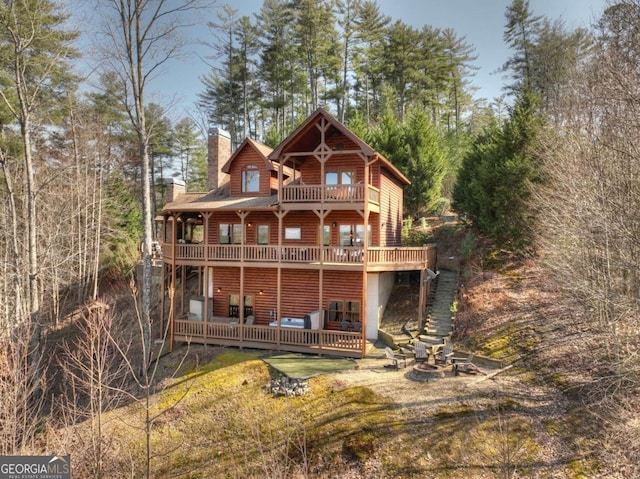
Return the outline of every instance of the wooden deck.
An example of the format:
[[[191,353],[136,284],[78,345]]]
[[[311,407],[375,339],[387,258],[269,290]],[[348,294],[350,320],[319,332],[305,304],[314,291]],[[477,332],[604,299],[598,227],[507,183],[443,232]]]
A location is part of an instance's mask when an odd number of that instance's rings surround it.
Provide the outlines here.
[[[208,322],[189,320],[176,320],[174,326],[174,341],[229,346],[237,347],[328,355],[361,358],[364,353],[364,338],[362,332],[352,332],[328,330],[319,330],[252,325],[231,324],[223,322]]]
[[[282,203],[337,203],[346,202],[363,203],[365,199],[374,204],[379,204],[380,200],[380,190],[374,186],[361,184],[352,184],[348,185],[287,185],[282,188]]]
[[[198,265],[208,263],[236,263],[240,262],[273,264],[274,263],[285,263],[289,265],[309,265],[316,268],[321,265],[354,266],[361,268],[366,259],[367,271],[381,271],[418,269],[435,266],[435,247],[430,246],[418,247],[369,247],[366,251],[362,248],[334,246],[330,247],[308,246],[237,245],[176,244],[175,260],[181,264]],[[163,249],[163,260],[169,264],[173,259],[172,244],[164,244]]]

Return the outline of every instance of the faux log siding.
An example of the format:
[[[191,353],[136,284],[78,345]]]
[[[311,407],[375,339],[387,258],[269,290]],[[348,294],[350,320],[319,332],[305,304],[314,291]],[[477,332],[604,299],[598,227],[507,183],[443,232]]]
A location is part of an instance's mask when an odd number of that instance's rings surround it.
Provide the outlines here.
[[[254,296],[254,306],[255,324],[261,324],[266,325],[271,321],[269,311],[277,309],[277,270],[264,268],[245,268],[244,291],[245,296]],[[263,290],[263,295],[259,294],[259,290]]]
[[[351,300],[362,301],[362,287],[363,273],[355,271],[335,271],[325,270],[323,273],[323,309],[327,310],[329,301],[334,300]]]
[[[277,245],[278,241],[278,220],[274,213],[268,212],[263,212],[260,211],[256,212],[250,212],[245,221],[245,244],[252,245],[257,245],[257,233],[259,225],[267,225],[269,228],[269,236],[268,243],[270,244]],[[251,226],[247,225],[251,222]]]
[[[213,273],[213,315],[216,316],[224,317],[228,316],[228,296],[232,294],[239,294],[240,286],[240,268],[214,268]],[[222,292],[216,292],[219,287]]]
[[[378,161],[370,165],[369,171],[370,169],[370,179],[369,184],[379,189],[381,188],[381,182],[380,175],[381,165],[379,161]]]
[[[292,211],[285,216],[283,220],[283,237],[282,244],[285,245],[296,246],[305,245],[310,246],[319,244],[319,217],[311,211]],[[301,227],[301,240],[287,240],[284,236],[284,228],[289,227]],[[277,235],[276,237],[275,243],[277,243]]]
[[[336,150],[341,142],[344,150],[354,150],[360,148],[353,141],[333,128],[331,128],[328,136],[325,140],[326,144],[332,149]]]
[[[218,244],[219,240],[219,224],[241,224],[241,219],[235,212],[231,211],[229,212],[217,212],[209,219],[209,223],[208,240],[207,244]]]
[[[354,225],[364,224],[363,217],[356,211],[344,210],[346,211],[332,211],[325,219],[325,225],[330,225],[331,229],[331,246],[339,245],[339,228],[341,224]],[[375,214],[370,214],[369,221],[371,225],[371,230],[372,236],[371,245],[375,246],[379,245],[380,238],[379,217]],[[336,228],[332,227],[334,222],[336,223]],[[318,229],[319,227],[319,220],[318,222]]]
[[[307,313],[318,310],[319,296],[319,272],[311,270],[303,270],[283,269],[281,273],[282,283],[281,306],[281,316],[302,318]]]
[[[355,183],[365,183],[364,172],[364,161],[362,157],[354,154],[342,154],[336,151],[332,155],[325,164],[325,171],[354,171],[356,175]],[[310,156],[303,161],[300,159],[298,160],[300,164],[299,168],[303,183],[313,185],[317,185],[324,184],[324,178],[321,177],[321,163],[314,157]],[[357,148],[354,144],[352,148]]]
[[[265,161],[257,151],[248,144],[235,159],[232,164],[229,172],[230,178],[230,196],[267,196],[271,194],[271,171],[267,169]],[[244,193],[241,191],[242,169],[248,165],[253,165],[257,167],[260,173],[260,191],[256,192]]]
[[[328,321],[328,310],[329,302],[333,300],[339,300],[360,301],[361,313],[361,321],[364,325],[365,319],[362,313],[362,286],[363,276],[361,272],[349,271],[338,272],[336,271],[323,271],[323,308],[325,311],[325,317]],[[339,325],[335,324],[327,324],[328,328],[333,329],[338,329]]]
[[[283,244],[292,246],[301,245],[313,246],[320,244],[320,221],[318,216],[311,211],[292,211],[284,217],[283,228],[290,227],[301,227],[302,240],[285,240],[283,231]],[[269,244],[278,245],[278,219],[272,212],[251,212],[245,220],[245,244],[252,245],[257,244],[257,225],[269,225]],[[357,211],[334,211],[325,218],[325,225],[329,225],[331,229],[331,245],[339,245],[339,225],[344,224],[354,225],[363,224],[363,218]],[[211,217],[209,221],[209,229],[208,244],[218,244],[219,238],[219,224],[231,224],[240,223],[240,219],[235,212],[220,212]],[[370,214],[370,220],[372,231],[372,246],[378,246],[380,239],[380,218],[375,214]],[[335,221],[337,227],[332,227]]]
[[[383,173],[380,177],[381,181],[380,214],[380,222],[384,224],[380,246],[401,246],[401,241],[403,206],[403,191],[401,185],[387,174],[383,169]]]

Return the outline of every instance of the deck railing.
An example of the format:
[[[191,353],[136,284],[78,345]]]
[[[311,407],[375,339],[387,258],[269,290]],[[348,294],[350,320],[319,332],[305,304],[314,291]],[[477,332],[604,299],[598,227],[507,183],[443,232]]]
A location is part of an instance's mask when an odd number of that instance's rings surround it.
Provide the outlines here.
[[[379,204],[380,198],[380,190],[370,185],[359,184],[341,185],[304,185],[296,184],[282,187],[282,203],[294,203],[343,202],[363,202],[365,199],[365,191],[368,201]]]
[[[174,336],[177,340],[206,344],[222,344],[240,347],[244,346],[262,349],[276,349],[286,351],[293,351],[340,355],[355,357],[361,357],[364,339],[361,333],[327,330],[319,330],[277,327],[261,325],[247,325],[231,324],[223,322],[207,322],[181,319],[174,322]]]
[[[176,261],[185,261],[201,262],[210,261],[232,261],[300,263],[314,263],[363,264],[365,251],[362,247],[339,246],[287,246],[259,245],[213,245],[191,244],[177,244],[176,249]],[[427,263],[431,267],[435,261],[435,248],[428,247],[370,247],[366,250],[367,256],[367,263],[371,265]],[[163,255],[165,261],[172,260],[172,245],[164,244]]]

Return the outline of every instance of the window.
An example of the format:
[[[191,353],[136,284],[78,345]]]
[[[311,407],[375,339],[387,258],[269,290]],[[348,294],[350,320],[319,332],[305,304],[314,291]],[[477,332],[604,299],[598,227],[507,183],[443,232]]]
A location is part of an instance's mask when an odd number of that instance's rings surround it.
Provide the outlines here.
[[[255,165],[247,165],[242,171],[242,177],[241,192],[259,192],[260,188],[260,173],[258,169]]]
[[[219,243],[222,244],[230,244],[231,242],[231,225],[227,224],[219,224]]]
[[[355,171],[339,171],[341,172],[333,171],[326,171],[325,174],[325,185],[350,185],[355,183]]]
[[[331,300],[329,303],[329,321],[338,322],[348,321],[349,323],[358,322],[360,321],[360,301],[348,300]]]
[[[353,229],[352,225],[339,225],[339,237],[341,246],[353,246],[354,242],[353,233]]]
[[[357,246],[362,247],[364,244],[364,225],[340,225],[339,230],[340,246]],[[368,224],[367,232],[368,230],[368,246],[371,246],[372,234],[372,225]]]
[[[241,244],[242,240],[242,224],[219,224],[219,244]]]
[[[323,234],[322,243],[325,247],[330,245],[330,234],[331,230],[330,229],[330,225],[323,225]]]
[[[301,238],[301,228],[299,227],[286,227],[285,230],[285,239],[292,240],[300,240]]]
[[[269,242],[269,226],[267,225],[258,225],[257,230],[257,244],[264,245],[268,244]]]
[[[346,185],[354,184],[355,182],[355,172],[351,171],[345,171],[341,172],[341,184]]]
[[[338,173],[336,172],[326,172],[325,175],[325,184],[328,185],[337,185],[338,183]]]

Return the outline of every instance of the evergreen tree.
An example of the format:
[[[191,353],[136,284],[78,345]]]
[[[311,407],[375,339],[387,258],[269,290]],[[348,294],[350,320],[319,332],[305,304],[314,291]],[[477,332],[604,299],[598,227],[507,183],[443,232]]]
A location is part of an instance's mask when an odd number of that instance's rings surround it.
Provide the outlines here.
[[[476,140],[470,153],[464,160],[453,194],[453,208],[471,222],[474,228],[494,241],[498,247],[521,253],[531,253],[534,249],[534,238],[535,216],[529,204],[531,193],[530,186],[541,180],[536,151],[538,138],[542,127],[542,121],[536,112],[538,105],[534,95],[524,92],[514,106],[509,119],[504,121],[503,126],[492,125]]]
[[[347,110],[349,109],[349,94],[350,90],[349,77],[349,72],[353,70],[354,56],[354,43],[356,42],[357,28],[358,30],[357,19],[361,9],[362,0],[337,0],[336,4],[339,15],[339,24],[342,30],[342,76],[338,91],[342,96],[339,101],[337,110],[340,121],[344,123]]]
[[[337,83],[337,75],[340,69],[340,58],[338,54],[339,48],[337,41],[338,35],[335,29],[336,20],[331,3],[326,0],[294,0],[293,7],[296,18],[294,33],[294,40],[299,51],[299,58],[306,72],[310,95],[310,100],[305,115],[318,108],[321,94],[321,79],[328,85]],[[329,89],[325,86],[325,92]]]
[[[196,126],[190,118],[185,118],[176,123],[174,134],[174,152],[178,159],[179,163],[179,174],[181,178],[185,183],[187,191],[205,191],[207,187],[207,171],[206,144],[200,137],[197,132]]]
[[[397,167],[411,180],[411,184],[404,189],[404,214],[413,217],[432,212],[441,196],[443,180],[446,170],[447,161],[442,146],[441,141],[424,109],[417,108],[410,113],[404,123],[400,123],[392,110],[388,109],[379,126],[365,136],[366,140]]]
[[[443,180],[445,175],[447,162],[443,148],[441,139],[437,133],[427,113],[421,108],[416,108],[409,115],[408,120],[404,126],[404,136],[407,149],[406,164],[402,170],[412,182],[405,190],[405,214],[415,217],[428,213],[433,212],[438,201],[441,197]]]
[[[384,110],[379,111],[382,80],[381,70],[383,62],[383,41],[386,29],[392,18],[382,14],[378,4],[371,0],[365,0],[362,4],[356,21],[357,29],[354,68],[355,80],[354,88],[357,108],[363,113],[367,124],[371,124],[374,119],[384,114]]]
[[[297,72],[297,56],[293,46],[292,36],[293,12],[287,0],[265,0],[257,17],[257,27],[261,46],[260,65],[259,69],[263,96],[262,106],[270,113],[270,118],[266,119],[261,128],[262,131],[269,131],[272,125],[279,144],[287,132],[286,125],[287,120],[287,106],[295,101],[294,86],[299,86],[299,78]],[[295,116],[294,108],[290,108],[290,116]]]
[[[255,56],[259,49],[258,35],[255,27],[247,16],[243,16],[238,23],[234,32],[235,37],[237,44],[237,79],[242,106],[242,117],[241,121],[242,129],[242,139],[249,137],[255,138],[257,129],[256,126],[256,112],[255,112],[260,94],[259,87],[257,80],[257,72]],[[252,115],[253,117],[253,129],[252,126]]]
[[[235,32],[238,19],[237,14],[238,10],[226,5],[216,13],[219,22],[209,22],[208,26],[212,32],[215,41],[211,45],[213,52],[212,59],[220,61],[220,66],[212,68],[211,72],[203,77],[202,81],[205,87],[205,92],[199,95],[200,105],[208,111],[211,123],[220,125],[229,131],[233,145],[238,145],[242,139],[238,136],[239,112],[243,111],[240,86],[237,82],[240,68],[237,48],[235,42]]]
[[[419,63],[421,42],[420,33],[412,27],[400,21],[397,21],[388,29],[384,45],[383,62],[383,73],[386,80],[392,88],[392,95],[397,98],[396,112],[402,122],[409,99],[410,88],[418,78],[416,67]]]
[[[538,35],[542,17],[533,15],[529,7],[529,0],[513,0],[505,14],[507,20],[503,37],[508,46],[514,51],[513,55],[502,67],[503,71],[510,71],[513,82],[506,86],[507,91],[513,94],[526,91],[532,91],[532,77],[533,73],[532,60],[532,49]]]

